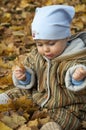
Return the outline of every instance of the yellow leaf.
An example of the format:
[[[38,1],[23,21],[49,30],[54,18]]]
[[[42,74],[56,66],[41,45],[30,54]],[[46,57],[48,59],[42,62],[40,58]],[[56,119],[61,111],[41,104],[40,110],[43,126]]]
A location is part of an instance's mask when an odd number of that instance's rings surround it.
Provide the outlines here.
[[[76,26],[78,30],[79,30],[83,29],[84,26],[82,22],[81,21],[77,21]]]
[[[2,122],[0,120],[0,130],[14,130],[12,129],[6,125]]]
[[[16,113],[12,112],[10,116],[5,115],[1,118],[1,122],[2,121],[10,127],[12,128],[16,128],[21,125],[23,125],[26,121],[26,119],[22,116],[21,116]]]
[[[47,5],[57,4],[64,3],[64,0],[51,0],[53,1],[49,0],[44,3]]]
[[[2,23],[6,23],[10,21],[11,19],[11,13],[4,13],[4,14],[1,20]]]
[[[34,126],[38,126],[38,119],[34,119],[36,120],[30,121],[28,123],[29,128],[30,127]]]
[[[4,92],[2,91],[4,90],[0,89],[0,93]]]
[[[23,32],[19,31],[14,31],[13,34],[15,36],[24,36],[25,34]]]
[[[42,126],[43,125],[50,121],[50,117],[48,115],[46,118],[45,118],[40,119],[39,117],[39,122]]]
[[[33,130],[30,128],[25,124],[26,125],[20,126],[21,127],[17,130]]]
[[[9,103],[12,101],[9,100],[7,104],[0,104],[0,112],[4,112],[5,110],[5,112],[11,110],[15,109],[14,108],[13,104]]]
[[[28,0],[21,0],[20,7],[23,8],[27,7],[28,5]]]
[[[52,1],[48,0],[44,3],[47,5],[51,5],[52,3]]]
[[[9,68],[10,70],[11,73],[11,69],[14,64],[14,62],[13,61],[9,61],[5,63],[5,62],[1,57],[0,60],[0,74],[2,71],[1,70],[2,68],[7,70],[7,72]]]
[[[3,85],[1,86],[6,85],[13,85],[12,77],[12,73],[11,72],[9,73],[3,77],[0,78],[0,86]],[[3,88],[3,87],[2,86],[2,88]]]
[[[86,8],[85,4],[81,4],[83,5],[79,4],[75,6],[75,11],[78,12],[86,12]]]
[[[82,124],[85,129],[86,127],[86,121],[83,121]]]
[[[24,27],[22,26],[12,26],[9,28],[15,31],[23,30]]]
[[[1,43],[0,46],[0,55],[2,55],[2,54],[6,48],[6,45],[3,43]]]
[[[33,103],[31,99],[29,99],[25,96],[23,96],[19,98],[12,102],[15,107],[15,109],[22,108],[25,110],[25,109],[29,109],[33,107]]]
[[[80,18],[81,18],[82,21],[85,25],[86,23],[86,13],[83,13]]]

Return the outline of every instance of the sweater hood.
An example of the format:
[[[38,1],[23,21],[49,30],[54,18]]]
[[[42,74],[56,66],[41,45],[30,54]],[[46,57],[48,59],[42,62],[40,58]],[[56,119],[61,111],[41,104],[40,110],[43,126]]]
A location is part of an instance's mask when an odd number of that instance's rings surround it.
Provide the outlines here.
[[[83,41],[79,38],[75,39],[73,41],[69,42],[68,41],[68,45],[64,52],[63,52],[61,56],[66,55],[70,55],[75,54],[86,49],[86,47]]]

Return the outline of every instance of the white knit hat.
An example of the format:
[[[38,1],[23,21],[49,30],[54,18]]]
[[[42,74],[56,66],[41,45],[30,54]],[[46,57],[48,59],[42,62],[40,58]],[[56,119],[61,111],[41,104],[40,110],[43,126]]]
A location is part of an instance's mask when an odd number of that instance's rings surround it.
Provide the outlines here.
[[[39,8],[36,9],[36,11],[32,24],[31,28],[32,30],[32,35],[33,39],[39,39],[52,40],[63,39],[71,35],[70,30],[70,25],[75,13],[74,8],[75,7],[64,5],[50,5],[52,6],[47,6]]]

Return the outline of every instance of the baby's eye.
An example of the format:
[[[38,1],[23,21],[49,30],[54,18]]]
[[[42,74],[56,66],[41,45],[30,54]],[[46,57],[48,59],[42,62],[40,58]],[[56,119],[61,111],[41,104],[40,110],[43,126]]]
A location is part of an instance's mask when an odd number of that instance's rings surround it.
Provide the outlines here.
[[[43,46],[43,44],[41,43],[36,43],[37,46]]]
[[[49,43],[47,44],[51,46],[55,45],[55,42],[51,42]]]

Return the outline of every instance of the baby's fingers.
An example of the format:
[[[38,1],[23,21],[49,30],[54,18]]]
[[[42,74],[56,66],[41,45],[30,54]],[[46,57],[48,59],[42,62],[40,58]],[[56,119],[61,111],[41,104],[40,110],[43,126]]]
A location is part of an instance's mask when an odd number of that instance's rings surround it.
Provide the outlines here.
[[[26,74],[25,73],[21,75],[19,74],[17,74],[16,77],[18,80],[25,80],[26,78]]]
[[[25,70],[26,69],[23,69],[18,66],[15,66],[11,69],[15,72],[23,72],[24,74]]]
[[[77,68],[73,74],[73,77],[72,75],[73,79],[78,80],[78,81],[83,79],[84,77],[85,79],[86,74],[86,70],[85,70],[81,67],[82,68]]]

